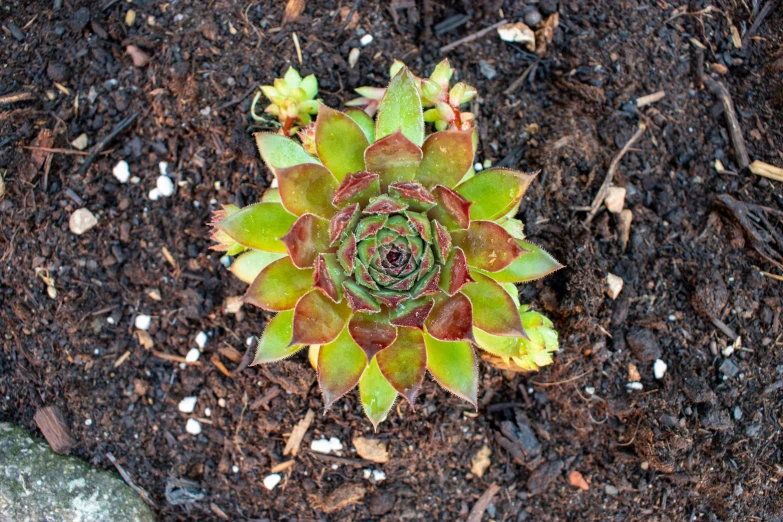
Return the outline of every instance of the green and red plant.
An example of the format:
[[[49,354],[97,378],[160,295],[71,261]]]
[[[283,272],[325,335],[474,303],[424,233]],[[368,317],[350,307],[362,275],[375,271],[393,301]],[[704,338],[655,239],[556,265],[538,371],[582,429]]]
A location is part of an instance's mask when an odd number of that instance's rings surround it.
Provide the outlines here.
[[[237,256],[230,271],[250,285],[243,301],[276,313],[260,340],[254,363],[278,361],[309,345],[327,408],[358,384],[365,412],[375,426],[385,418],[399,394],[412,405],[427,370],[442,387],[476,406],[478,374],[474,345],[509,365],[528,372],[551,362],[551,353],[559,348],[551,321],[519,304],[516,284],[534,280],[562,267],[545,250],[525,240],[517,213],[523,195],[535,176],[502,168],[473,172],[475,141],[470,118],[461,118],[456,97],[456,115],[436,132],[426,135],[424,105],[450,102],[436,101],[451,94],[448,62],[434,78],[419,82],[401,65],[380,99],[375,119],[354,106],[343,113],[320,104],[315,122],[300,135],[305,146],[282,134],[256,133],[256,139],[262,158],[278,182],[258,203],[242,209],[226,205],[213,221],[215,248]]]

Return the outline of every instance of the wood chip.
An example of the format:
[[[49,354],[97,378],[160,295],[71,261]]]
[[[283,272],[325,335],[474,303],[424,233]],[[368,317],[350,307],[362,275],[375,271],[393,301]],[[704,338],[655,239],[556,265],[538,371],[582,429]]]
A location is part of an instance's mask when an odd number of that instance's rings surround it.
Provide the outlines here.
[[[294,466],[296,461],[292,459],[292,460],[285,461],[276,465],[271,468],[271,473],[279,473]]]
[[[136,330],[135,334],[137,337],[139,342],[144,348],[149,350],[154,347],[154,342],[150,334],[146,331],[140,330]]]
[[[501,489],[498,485],[493,483],[485,492],[474,505],[466,522],[481,522],[484,513],[494,497]]]
[[[629,363],[628,368],[628,382],[641,382],[641,376],[636,365],[632,363]]]
[[[201,364],[200,361],[196,361],[192,362],[187,361],[185,357],[170,354],[154,350],[151,350],[152,354],[157,357],[166,360],[173,362],[182,363],[197,366]]]
[[[285,10],[283,21],[283,25],[284,25],[290,22],[296,21],[303,12],[305,8],[305,4],[304,0],[288,0]]]
[[[624,283],[623,279],[611,273],[607,273],[606,280],[606,286],[605,291],[608,296],[613,300],[617,298],[623,289]]]
[[[130,351],[126,351],[114,362],[113,366],[114,368],[118,368],[120,366],[130,357],[131,353]],[[148,332],[143,332],[146,333]]]
[[[659,101],[664,98],[666,94],[664,90],[662,90],[657,92],[638,98],[636,103],[639,108],[646,106]]]
[[[471,461],[471,472],[477,477],[481,478],[489,467],[491,463],[490,457],[492,453],[491,449],[485,444],[476,454]]]
[[[604,204],[609,211],[614,214],[618,214],[622,212],[627,190],[623,187],[612,186],[608,189]]]
[[[244,355],[230,345],[225,345],[218,348],[218,352],[224,357],[237,364],[241,362]]]
[[[583,476],[579,471],[574,470],[569,473],[568,480],[570,485],[583,490],[587,492],[590,488]]]
[[[162,252],[164,256],[167,261],[173,268],[177,269],[178,267],[176,260],[174,258],[166,246],[162,247]]]
[[[364,497],[366,493],[366,488],[360,484],[350,483],[339,487],[325,498],[322,509],[326,513],[331,513],[352,505],[359,503]]]
[[[286,455],[290,454],[294,456],[298,455],[299,447],[303,438],[312,423],[314,419],[314,414],[313,410],[309,409],[303,419],[299,421],[292,431],[290,436],[287,441],[282,455]]]
[[[219,358],[218,354],[213,354],[210,360],[218,369],[223,374],[228,377],[232,377],[231,373],[225,366]]]
[[[766,163],[759,160],[755,160],[748,166],[752,173],[770,179],[781,182],[783,182],[783,169]]]
[[[627,247],[630,237],[630,229],[633,217],[633,212],[629,209],[625,209],[621,212],[618,227],[620,234],[622,249],[624,252]]]
[[[389,461],[389,456],[387,448],[387,444],[376,439],[361,437],[357,437],[353,439],[353,443],[358,455],[365,459],[378,463],[385,463]]]
[[[72,437],[61,410],[55,406],[49,406],[38,409],[34,417],[35,422],[43,434],[53,451],[59,454],[67,455],[76,443]]]

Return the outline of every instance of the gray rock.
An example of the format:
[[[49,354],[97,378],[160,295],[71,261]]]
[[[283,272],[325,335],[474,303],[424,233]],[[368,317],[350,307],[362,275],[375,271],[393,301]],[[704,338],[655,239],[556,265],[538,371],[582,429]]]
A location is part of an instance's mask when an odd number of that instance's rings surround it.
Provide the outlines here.
[[[73,457],[64,457],[53,452],[48,445],[30,438],[24,430],[7,423],[0,423],[0,517],[0,522],[42,522],[46,521],[67,522],[154,522],[154,516],[141,498],[114,473],[91,469],[88,464]]]
[[[739,374],[740,370],[738,366],[730,359],[725,359],[719,367],[719,371],[729,378],[734,378]]]
[[[497,76],[496,70],[487,62],[484,60],[479,60],[479,68],[482,75],[489,80],[491,80]]]

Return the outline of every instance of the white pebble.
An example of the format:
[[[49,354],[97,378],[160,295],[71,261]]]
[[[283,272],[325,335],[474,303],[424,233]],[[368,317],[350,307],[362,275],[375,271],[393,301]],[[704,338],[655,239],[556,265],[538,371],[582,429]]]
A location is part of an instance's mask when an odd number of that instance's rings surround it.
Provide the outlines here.
[[[112,325],[115,324],[115,320],[112,316],[108,316],[110,317],[107,317],[107,323]]]
[[[208,407],[204,409],[204,414],[206,417],[210,417],[211,415],[211,409]]]
[[[386,476],[385,472],[378,470],[373,470],[372,473],[373,480],[376,482],[380,482],[384,480],[386,480]]]
[[[233,473],[237,473],[241,470],[240,469],[237,465],[233,465],[235,466],[232,466],[232,471]]]
[[[668,367],[666,363],[662,359],[657,359],[654,363],[653,370],[655,378],[659,380],[663,378],[666,372]]]
[[[160,192],[158,188],[153,188],[153,189],[149,191],[148,196],[149,199],[153,201],[157,201],[161,196]]]
[[[199,358],[201,353],[198,348],[193,348],[191,349],[190,349],[186,356],[186,362],[191,363],[198,361]]]
[[[85,425],[87,426],[91,426],[93,421],[91,421],[93,420],[89,418],[85,420]]]
[[[366,34],[360,38],[360,43],[362,46],[366,46],[370,44],[373,40],[373,36],[369,34]]]
[[[206,107],[200,111],[200,114],[206,117],[207,115],[208,117],[211,113],[211,107],[208,106]]]
[[[585,392],[589,395],[594,395],[595,393],[595,388],[591,386],[587,386],[586,388],[585,386]]]
[[[135,319],[134,324],[137,329],[146,331],[149,329],[151,322],[151,317],[147,315],[143,314],[138,314]]]
[[[312,441],[311,446],[311,450],[320,453],[328,454],[333,452],[337,452],[343,450],[343,446],[340,440],[335,437],[328,439],[320,439]]]
[[[220,259],[221,264],[222,264],[227,268],[231,266],[231,257],[227,255],[223,255]]]
[[[363,477],[367,480],[369,480],[370,479],[372,475],[372,471],[369,469],[363,469]]]
[[[249,336],[246,341],[246,345],[248,346],[252,346],[256,341],[256,337],[254,336]]]
[[[279,484],[282,479],[280,474],[272,474],[267,476],[263,479],[263,483],[265,488],[271,491]]]
[[[226,400],[224,398],[220,398],[218,401],[218,405],[222,408],[225,408],[227,403],[226,404]]]
[[[120,160],[115,166],[112,171],[115,178],[121,183],[127,183],[130,178],[129,164],[124,160]]]
[[[201,434],[202,430],[201,424],[196,420],[191,418],[187,420],[186,426],[186,430],[189,434],[196,435]]]
[[[638,382],[628,382],[626,385],[628,391],[639,391],[643,390],[643,386],[642,383]]]
[[[162,197],[170,197],[174,192],[175,187],[173,181],[168,176],[162,175],[157,178],[156,187]]]
[[[130,183],[137,185],[140,183],[141,179],[137,176],[132,176],[130,179]]]
[[[69,220],[69,228],[73,234],[80,235],[88,231],[98,224],[98,220],[90,210],[86,208],[81,208],[72,213]]]
[[[180,371],[181,370],[186,370],[188,365],[184,362],[183,362],[179,364]]]
[[[204,348],[207,342],[208,338],[207,334],[205,332],[201,331],[196,335],[195,341],[199,348]]]
[[[476,162],[474,165],[474,170],[477,172],[479,172],[483,170],[483,166],[480,162]]]
[[[179,403],[178,408],[180,412],[185,413],[192,413],[195,409],[197,401],[197,397],[193,396],[189,396],[191,397],[186,397],[182,399]]]
[[[165,176],[167,175],[168,165],[168,163],[164,161],[160,162],[159,163],[159,167],[160,175]]]

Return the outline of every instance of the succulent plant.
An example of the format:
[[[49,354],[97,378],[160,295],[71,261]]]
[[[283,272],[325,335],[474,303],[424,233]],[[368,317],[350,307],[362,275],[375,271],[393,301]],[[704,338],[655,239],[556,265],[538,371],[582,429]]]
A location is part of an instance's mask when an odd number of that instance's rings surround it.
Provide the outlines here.
[[[256,133],[256,140],[263,159],[276,178],[277,186],[266,193],[261,202],[242,209],[226,205],[213,220],[216,248],[238,256],[230,270],[250,285],[243,301],[276,313],[259,341],[255,363],[278,361],[310,345],[326,407],[358,385],[365,412],[376,427],[386,416],[399,394],[413,406],[427,370],[442,387],[476,406],[477,402],[478,369],[473,345],[530,371],[550,361],[558,341],[548,319],[519,305],[515,284],[537,279],[562,267],[546,251],[524,239],[521,222],[514,218],[523,195],[535,176],[502,168],[489,169],[475,175],[471,168],[474,158],[473,128],[438,131],[426,136],[422,104],[416,79],[401,66],[381,98],[375,121],[356,107],[343,113],[320,104],[314,125],[302,136],[305,146],[280,134]]]
[[[318,113],[318,103],[315,99],[318,91],[318,85],[316,77],[312,74],[302,78],[298,71],[292,67],[289,67],[283,78],[276,78],[273,85],[261,86],[259,92],[255,95],[251,107],[251,116],[258,121],[264,119],[256,114],[256,105],[262,94],[272,102],[263,111],[277,117],[282,126],[281,133],[290,136],[298,130],[295,126],[306,127],[311,121],[311,116]]]

